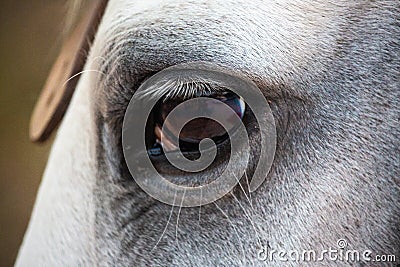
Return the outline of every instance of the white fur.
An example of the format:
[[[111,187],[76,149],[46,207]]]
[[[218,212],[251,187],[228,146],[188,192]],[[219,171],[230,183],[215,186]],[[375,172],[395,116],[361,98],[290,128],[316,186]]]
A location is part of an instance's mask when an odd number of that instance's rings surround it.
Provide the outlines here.
[[[354,248],[363,249],[368,248],[381,253],[397,253],[399,249],[399,225],[398,136],[398,104],[399,65],[398,44],[399,30],[394,22],[399,16],[398,4],[384,1],[230,1],[144,1],[110,0],[91,52],[87,69],[98,68],[106,75],[83,74],[71,105],[59,131],[49,160],[29,227],[17,262],[17,266],[77,266],[82,265],[171,266],[235,266],[264,265],[256,259],[257,237],[277,249],[328,249],[340,238],[345,238]],[[239,189],[235,192],[237,199],[228,196],[218,202],[218,208],[211,205],[202,208],[202,221],[197,223],[199,210],[182,208],[178,229],[168,228],[156,250],[150,251],[163,231],[171,208],[155,202],[134,185],[133,180],[124,176],[119,143],[120,128],[117,121],[140,80],[168,66],[189,61],[212,61],[241,72],[254,80],[274,107],[278,129],[278,148],[269,179],[253,195],[253,206],[249,204]],[[251,145],[257,146],[257,139],[251,139]],[[252,218],[244,214],[243,206]]]
[[[93,249],[94,241],[94,213],[95,209],[92,195],[95,179],[94,125],[90,101],[90,75],[84,74],[78,85],[70,107],[60,127],[49,158],[34,208],[29,226],[22,245],[16,265],[21,266],[80,266],[83,262],[92,265],[95,261]]]

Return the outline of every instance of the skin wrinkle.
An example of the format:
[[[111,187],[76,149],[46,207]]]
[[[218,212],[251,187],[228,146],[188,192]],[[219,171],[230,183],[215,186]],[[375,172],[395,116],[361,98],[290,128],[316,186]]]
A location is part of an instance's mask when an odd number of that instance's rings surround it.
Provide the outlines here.
[[[378,254],[395,254],[399,259],[400,247],[399,115],[400,61],[399,49],[400,29],[400,4],[394,1],[253,1],[149,1],[110,0],[90,53],[87,69],[97,69],[106,75],[90,74],[90,82],[82,82],[74,101],[58,135],[46,180],[53,178],[62,181],[75,173],[57,173],[54,166],[64,160],[58,151],[67,148],[71,150],[78,141],[86,143],[91,154],[90,163],[85,169],[87,180],[76,193],[62,199],[71,222],[82,220],[81,228],[93,234],[82,240],[92,242],[90,253],[73,253],[63,261],[83,265],[119,266],[266,266],[256,258],[260,242],[276,250],[322,250],[336,247],[337,240],[345,239],[351,249],[369,249]],[[170,217],[171,207],[154,200],[138,187],[130,175],[122,155],[121,126],[126,106],[135,91],[145,79],[168,66],[193,61],[211,62],[247,76],[255,82],[271,105],[277,126],[277,148],[273,165],[267,178],[260,188],[251,194],[251,204],[239,186],[214,204],[201,206],[201,220],[199,224],[199,208],[181,208],[179,218],[179,228],[175,229],[179,207],[175,208]],[[43,230],[35,222],[30,232],[46,241],[40,249],[32,247],[30,238],[26,238],[24,252],[19,256],[38,255],[38,266],[55,266],[80,240],[63,240],[59,243],[51,241],[63,236],[58,229]],[[85,193],[92,201],[84,213],[69,213],[68,208],[80,195]],[[60,225],[69,231],[68,236],[76,236],[78,232],[57,221],[58,211],[51,210],[50,222],[42,215],[47,225]],[[92,128],[79,137],[68,126],[79,116],[81,124]],[[250,167],[259,154],[257,134],[249,139],[252,150]],[[274,261],[272,266],[315,266],[315,263]],[[81,102],[91,102],[82,113],[92,114],[87,118],[76,111]],[[81,155],[73,150],[78,159],[67,163],[77,170]],[[349,262],[325,262],[318,265],[348,266]],[[170,223],[156,248],[152,250],[170,219]],[[69,135],[74,136],[66,147],[62,144]],[[240,184],[248,190],[245,176]],[[48,187],[43,186],[42,195],[48,194]],[[74,123],[75,132],[79,132],[79,124]],[[71,182],[76,188],[81,185],[77,182]]]

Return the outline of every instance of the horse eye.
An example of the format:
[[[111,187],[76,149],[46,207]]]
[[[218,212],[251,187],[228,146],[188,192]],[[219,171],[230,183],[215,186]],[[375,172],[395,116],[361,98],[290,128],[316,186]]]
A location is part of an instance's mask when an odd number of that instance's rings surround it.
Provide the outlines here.
[[[228,133],[235,130],[236,125],[232,125],[230,129],[225,129],[216,121],[206,118],[196,118],[190,121],[179,131],[178,125],[181,125],[181,118],[175,117],[168,119],[168,123],[164,123],[169,113],[180,104],[187,100],[183,98],[175,98],[171,99],[163,99],[159,101],[153,109],[152,114],[153,122],[148,129],[153,136],[152,140],[148,145],[148,153],[151,155],[159,155],[163,153],[172,152],[180,149],[183,152],[195,152],[199,150],[199,142],[205,138],[211,138],[217,145],[222,143],[229,138]],[[229,91],[225,91],[207,95],[209,99],[206,105],[194,104],[192,109],[207,109],[210,114],[221,114],[223,106],[227,105],[235,112],[226,116],[238,116],[242,120],[245,112],[245,103],[241,97]],[[172,140],[180,140],[178,145]]]

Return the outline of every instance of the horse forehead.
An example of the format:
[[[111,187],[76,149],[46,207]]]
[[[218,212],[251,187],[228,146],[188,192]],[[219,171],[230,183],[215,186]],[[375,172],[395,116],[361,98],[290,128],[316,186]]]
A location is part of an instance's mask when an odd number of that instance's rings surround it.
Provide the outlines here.
[[[111,0],[103,23],[109,30],[106,34],[115,36],[116,32],[120,33],[138,31],[144,28],[150,28],[156,34],[165,33],[177,40],[201,39],[201,37],[206,37],[210,43],[222,36],[240,37],[247,45],[257,46],[258,42],[263,41],[260,46],[269,43],[269,49],[279,47],[284,50],[285,45],[319,39],[313,34],[328,28],[335,29],[335,20],[337,13],[345,9],[345,5],[332,4],[328,1],[284,1],[280,0],[274,1],[225,1],[221,0],[213,1],[202,0],[198,1],[189,1],[173,0],[161,1],[157,0],[143,1]],[[292,53],[295,52],[296,47],[291,45]],[[172,34],[177,32],[180,34]]]
[[[263,81],[271,84],[275,81],[281,81],[295,73],[299,73],[310,61],[314,61],[317,55],[331,54],[341,19],[334,15],[345,8],[328,2],[312,1],[221,1],[180,1],[174,0],[160,1],[156,0],[144,1],[110,0],[98,32],[92,55],[108,58],[103,61],[109,64],[109,69],[115,69],[112,65],[117,61],[122,65],[124,61],[130,60],[125,66],[141,66],[145,69],[158,70],[166,66],[153,67],[166,61],[170,65],[190,61],[213,61],[242,70],[246,70],[253,75],[262,77]]]
[[[291,1],[279,0],[268,1],[264,0],[247,1],[243,0],[216,0],[212,1],[208,0],[191,1],[177,0],[151,0],[147,1],[133,0],[110,0],[108,8],[110,13],[118,13],[122,19],[136,15],[141,15],[141,17],[157,17],[158,13],[165,18],[169,17],[177,21],[181,19],[205,17],[213,18],[221,15],[229,15],[236,16],[242,14],[237,18],[250,17],[256,18],[252,16],[257,12],[264,15],[260,20],[268,22],[275,18],[277,21],[288,20],[295,20],[296,17],[306,19],[303,13],[315,12],[328,14],[331,11],[336,11],[340,8],[348,8],[350,5],[345,1],[322,1],[318,0],[314,1],[306,0],[302,1],[298,0]]]

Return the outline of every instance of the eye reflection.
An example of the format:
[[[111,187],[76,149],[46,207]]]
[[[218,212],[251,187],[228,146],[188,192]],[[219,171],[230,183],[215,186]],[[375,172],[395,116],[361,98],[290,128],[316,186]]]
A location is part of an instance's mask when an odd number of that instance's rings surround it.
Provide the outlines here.
[[[179,134],[178,129],[178,125],[180,125],[180,118],[175,117],[168,121],[168,124],[163,125],[169,113],[176,107],[187,99],[180,98],[173,98],[175,99],[160,100],[152,111],[154,120],[153,129],[149,129],[152,133],[154,137],[153,145],[147,150],[150,155],[159,155],[163,153],[173,152],[180,149],[183,152],[195,152],[199,150],[199,142],[205,138],[211,138],[217,145],[225,141],[228,137],[227,131],[217,122],[207,118],[197,118],[187,123],[183,128]],[[245,111],[245,103],[241,97],[229,91],[225,91],[207,95],[210,99],[206,105],[195,105],[191,108],[202,110],[207,109],[212,114],[220,114],[224,104],[232,108],[240,119],[243,119]],[[179,145],[171,140],[175,140],[179,135]],[[227,129],[228,131],[235,130],[236,125],[233,125],[231,129]],[[232,114],[227,114],[227,116],[232,116]],[[164,126],[164,132],[161,130]]]

